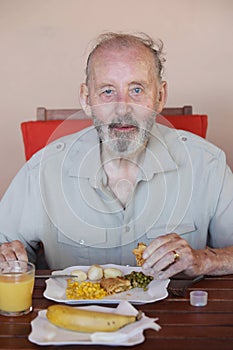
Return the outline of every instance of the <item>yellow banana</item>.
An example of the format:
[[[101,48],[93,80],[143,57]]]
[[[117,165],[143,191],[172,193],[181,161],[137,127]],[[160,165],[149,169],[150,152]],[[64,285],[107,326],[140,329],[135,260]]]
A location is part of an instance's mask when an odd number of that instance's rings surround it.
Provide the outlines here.
[[[71,306],[57,305],[53,305],[48,307],[46,315],[49,321],[57,326],[70,330],[81,332],[108,332],[115,331],[124,326],[128,324],[136,321],[136,317],[111,313],[94,311],[75,308]]]

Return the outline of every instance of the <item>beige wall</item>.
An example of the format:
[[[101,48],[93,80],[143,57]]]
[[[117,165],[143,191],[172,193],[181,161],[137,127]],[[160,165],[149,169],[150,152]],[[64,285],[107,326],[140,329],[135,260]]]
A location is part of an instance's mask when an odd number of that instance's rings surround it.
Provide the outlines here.
[[[0,157],[1,161],[0,184],[0,197],[24,162],[23,147],[20,130],[20,123],[26,120],[35,119],[36,106],[59,107],[79,107],[78,94],[79,85],[84,79],[84,64],[89,42],[102,31],[144,31],[156,38],[163,38],[167,58],[166,78],[169,84],[169,96],[167,105],[193,104],[195,113],[205,113],[209,115],[208,139],[222,148],[227,154],[228,163],[233,167],[232,141],[233,119],[231,104],[233,92],[233,47],[232,43],[233,33],[233,0],[121,0],[117,1],[97,0],[0,0],[0,104],[1,108],[0,123]]]

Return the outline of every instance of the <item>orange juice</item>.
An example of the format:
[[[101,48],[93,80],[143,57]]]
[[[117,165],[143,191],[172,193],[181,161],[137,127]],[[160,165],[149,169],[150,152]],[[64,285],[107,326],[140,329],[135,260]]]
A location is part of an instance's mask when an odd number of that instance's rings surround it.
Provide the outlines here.
[[[15,274],[11,274],[13,275],[0,276],[0,310],[8,312],[13,312],[22,311],[26,310],[30,308],[32,304],[32,294],[34,283],[34,275]]]
[[[34,273],[35,269],[33,264],[26,262],[16,261],[0,262],[0,314],[12,316],[18,316],[29,312],[32,308],[32,296],[34,284]]]

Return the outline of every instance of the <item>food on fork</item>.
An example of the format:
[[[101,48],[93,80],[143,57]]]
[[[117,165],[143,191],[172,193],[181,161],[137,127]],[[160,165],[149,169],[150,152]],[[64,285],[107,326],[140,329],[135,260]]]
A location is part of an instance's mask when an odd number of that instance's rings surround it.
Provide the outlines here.
[[[112,295],[113,294],[122,292],[128,290],[132,288],[130,281],[126,279],[123,277],[116,277],[114,278],[103,278],[100,282],[101,287],[105,289],[106,290],[108,295]]]
[[[147,246],[143,242],[139,242],[141,243],[138,243],[137,249],[136,247],[133,251],[134,256],[135,255],[137,265],[140,266],[142,266],[145,260],[144,260],[142,256],[144,251],[145,250]]]
[[[59,327],[74,331],[81,332],[109,332],[116,331],[126,325],[132,323],[136,321],[136,316],[132,316],[122,315],[114,313],[101,312],[75,308],[71,306],[57,305],[53,305],[48,307],[46,315],[49,321],[55,325]]]
[[[84,271],[80,270],[73,270],[72,272],[71,270],[71,275],[74,275],[74,277],[72,277],[73,280],[77,282],[82,282],[86,280],[87,279],[87,275]]]

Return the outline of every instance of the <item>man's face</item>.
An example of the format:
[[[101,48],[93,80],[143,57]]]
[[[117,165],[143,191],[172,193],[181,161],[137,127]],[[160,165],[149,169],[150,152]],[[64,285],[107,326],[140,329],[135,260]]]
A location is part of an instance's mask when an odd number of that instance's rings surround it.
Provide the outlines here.
[[[155,119],[155,112],[158,100],[159,90],[160,85],[157,78],[156,73],[155,61],[150,51],[140,46],[137,47],[101,49],[96,51],[92,59],[88,85],[88,104],[90,107],[93,120],[99,134],[100,139],[113,151],[121,155],[125,155],[133,153],[146,144]]]

